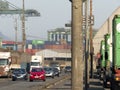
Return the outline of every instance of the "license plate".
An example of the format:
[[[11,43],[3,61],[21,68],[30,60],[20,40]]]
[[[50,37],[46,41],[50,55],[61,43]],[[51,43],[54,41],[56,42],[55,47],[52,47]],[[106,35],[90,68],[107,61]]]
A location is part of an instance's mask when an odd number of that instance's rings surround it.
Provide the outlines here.
[[[120,83],[118,83],[118,86],[120,86]]]
[[[38,78],[38,76],[35,76],[35,78]]]

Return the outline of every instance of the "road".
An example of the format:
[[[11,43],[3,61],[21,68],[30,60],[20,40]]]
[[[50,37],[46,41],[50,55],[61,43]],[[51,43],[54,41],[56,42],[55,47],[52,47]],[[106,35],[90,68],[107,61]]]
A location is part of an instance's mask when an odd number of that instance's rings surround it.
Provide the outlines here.
[[[60,77],[57,77],[57,75],[54,79],[49,77],[50,78],[47,78],[45,82],[41,80],[36,80],[32,82],[30,82],[26,80],[27,81],[23,80],[12,81],[10,77],[9,79],[7,78],[0,78],[0,90],[36,90],[41,89],[45,87],[49,87],[50,86],[55,84],[53,83],[57,83],[63,79],[67,78],[69,76],[66,74],[61,74]]]
[[[102,83],[98,78],[90,78],[89,87],[87,90],[111,90],[108,88],[103,88]],[[59,82],[61,83],[55,85],[55,86],[50,87],[49,89],[44,89],[47,90],[72,90],[71,87],[71,79],[69,79],[63,82]],[[85,90],[85,88],[83,89]]]
[[[71,90],[71,76],[70,74],[63,74],[59,77],[55,77],[54,79],[50,78],[46,78],[48,79],[44,82],[42,81],[35,81],[31,82],[22,80],[14,81],[13,81],[10,79],[0,79],[0,90]],[[110,90],[109,88],[105,89],[103,88],[102,84],[99,79],[95,78],[91,78],[93,79],[90,79],[89,87],[88,90]],[[65,75],[67,76],[67,78],[63,78],[65,79],[62,78],[66,76]]]

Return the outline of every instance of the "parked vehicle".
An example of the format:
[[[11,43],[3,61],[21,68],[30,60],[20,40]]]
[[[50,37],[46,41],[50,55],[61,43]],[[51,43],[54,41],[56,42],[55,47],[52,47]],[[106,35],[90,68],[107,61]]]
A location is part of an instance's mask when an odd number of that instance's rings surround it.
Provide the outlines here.
[[[101,41],[100,52],[100,56],[101,54],[100,61],[100,69],[98,69],[99,76],[100,80],[103,80],[103,74],[105,70],[105,40],[103,40]]]
[[[20,79],[27,80],[27,73],[25,69],[19,68],[18,69],[14,69],[12,72],[12,81],[15,81]]]
[[[119,44],[120,40],[120,15],[115,15],[112,22],[112,32],[108,34],[107,33],[104,37],[104,46],[101,47],[100,51],[102,51],[101,54],[101,65],[103,62],[103,86],[106,87],[109,85],[111,90],[120,90],[120,42]],[[103,49],[105,50],[102,50]],[[102,67],[101,68],[102,70]]]
[[[112,41],[113,39],[112,44],[112,59],[113,57],[111,67],[110,72],[111,70],[110,76],[110,80],[111,88],[110,86],[111,90],[120,90],[120,15],[115,15],[113,19],[113,24],[112,28],[113,26],[112,35]]]
[[[112,43],[112,39],[110,34],[106,34],[105,36],[104,34],[105,45],[104,49],[105,47],[105,53],[104,51],[105,55],[105,65],[103,73],[103,85],[106,89],[106,87],[110,87],[110,74],[109,76],[110,69],[110,65],[112,58],[112,53],[110,53],[112,48],[112,44],[110,43]]]
[[[67,73],[71,73],[71,66],[65,66],[64,72]]]
[[[55,74],[54,75],[54,71],[52,67],[44,67],[45,73],[45,74],[46,77],[50,77],[54,78]]]
[[[28,80],[30,81],[37,80],[41,80],[46,81],[46,78],[44,69],[41,67],[32,67],[28,75]]]

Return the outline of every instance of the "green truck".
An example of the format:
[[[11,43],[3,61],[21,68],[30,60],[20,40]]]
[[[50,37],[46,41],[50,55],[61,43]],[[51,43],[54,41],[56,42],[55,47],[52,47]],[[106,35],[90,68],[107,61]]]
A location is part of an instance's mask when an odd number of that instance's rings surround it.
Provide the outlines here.
[[[108,87],[111,89],[109,90],[120,90],[120,15],[115,15],[112,21],[112,32],[109,34],[105,34],[104,36],[104,40],[101,41],[100,52],[101,56],[100,61],[101,65],[100,63],[100,77],[103,81],[103,85],[105,88]]]
[[[110,80],[110,85],[111,83],[110,89],[113,90],[120,90],[120,15],[115,15],[112,22],[113,22],[113,24],[112,28],[113,26],[112,31],[112,41],[113,39],[112,44],[112,58],[113,56],[112,61],[111,70],[110,77],[111,75]]]

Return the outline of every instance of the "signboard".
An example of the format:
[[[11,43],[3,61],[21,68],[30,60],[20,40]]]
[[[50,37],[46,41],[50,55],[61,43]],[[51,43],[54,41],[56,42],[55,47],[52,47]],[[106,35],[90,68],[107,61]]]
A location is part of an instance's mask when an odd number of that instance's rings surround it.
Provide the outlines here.
[[[42,40],[34,40],[33,39],[32,44],[36,45],[40,44],[44,44],[44,41]]]

